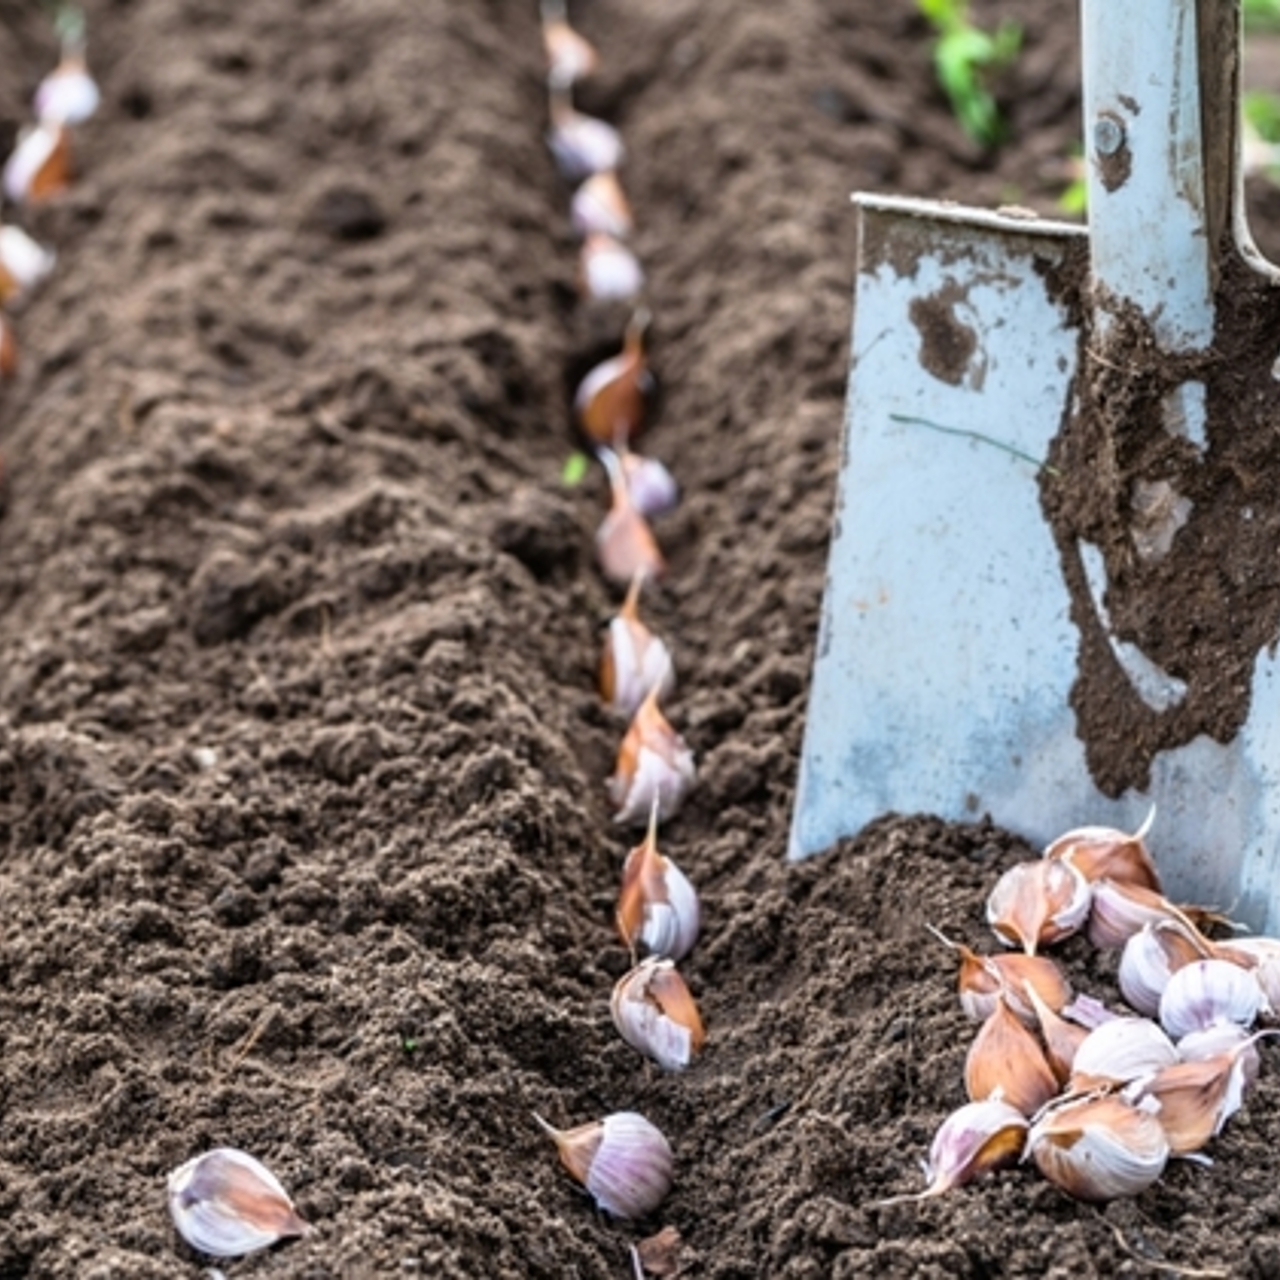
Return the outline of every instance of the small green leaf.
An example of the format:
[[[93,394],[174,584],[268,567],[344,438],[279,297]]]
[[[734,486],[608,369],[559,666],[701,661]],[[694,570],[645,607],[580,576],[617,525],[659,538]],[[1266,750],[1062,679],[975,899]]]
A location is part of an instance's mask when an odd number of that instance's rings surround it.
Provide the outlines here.
[[[561,474],[561,483],[567,487],[575,487],[582,483],[588,473],[590,465],[590,457],[581,451],[573,451],[566,460],[563,466]]]

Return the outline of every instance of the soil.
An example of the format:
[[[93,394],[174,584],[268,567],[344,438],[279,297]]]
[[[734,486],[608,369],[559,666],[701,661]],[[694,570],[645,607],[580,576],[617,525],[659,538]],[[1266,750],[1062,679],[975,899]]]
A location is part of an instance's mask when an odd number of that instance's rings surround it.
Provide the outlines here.
[[[1021,20],[1026,49],[1000,85],[1010,140],[992,157],[965,141],[932,79],[926,29],[907,0],[580,0],[571,13],[604,60],[578,101],[623,130],[664,404],[644,446],[672,467],[685,498],[657,530],[671,567],[644,612],[675,650],[680,682],[668,713],[699,756],[698,785],[660,842],[702,893],[703,938],[683,967],[709,1026],[706,1053],[681,1076],[648,1067],[612,1030],[607,996],[630,962],[610,923],[621,863],[636,835],[614,827],[604,788],[624,726],[593,693],[601,629],[619,603],[592,563],[604,478],[563,486],[575,376],[619,341],[622,316],[577,302],[566,193],[547,156],[541,48],[534,0],[89,0],[89,51],[105,103],[78,135],[78,185],[27,220],[61,254],[54,276],[17,319],[23,368],[0,396],[0,440],[9,486],[0,564],[0,1277],[166,1277],[210,1274],[169,1224],[164,1175],[210,1145],[237,1145],[269,1163],[316,1229],[308,1237],[221,1267],[232,1276],[627,1277],[630,1242],[676,1226],[684,1275],[713,1277],[1273,1275],[1280,1271],[1280,1085],[1265,1045],[1263,1078],[1202,1166],[1181,1162],[1145,1195],[1100,1209],[1076,1203],[1022,1167],[924,1204],[875,1205],[923,1185],[918,1166],[938,1122],[963,1101],[962,1062],[973,1031],[953,997],[953,959],[924,925],[984,947],[983,898],[1001,869],[1032,851],[996,827],[892,815],[801,867],[783,861],[839,452],[854,248],[849,192],[857,187],[1053,210],[1079,130],[1079,58],[1070,6],[975,2],[978,21]],[[608,1221],[564,1174],[530,1112],[567,1126],[621,1109],[643,1110],[674,1142],[677,1182],[659,1212],[637,1225]],[[56,51],[45,7],[0,0],[0,146],[8,147]],[[1072,942],[1064,957],[1082,987],[1113,996],[1113,963]]]

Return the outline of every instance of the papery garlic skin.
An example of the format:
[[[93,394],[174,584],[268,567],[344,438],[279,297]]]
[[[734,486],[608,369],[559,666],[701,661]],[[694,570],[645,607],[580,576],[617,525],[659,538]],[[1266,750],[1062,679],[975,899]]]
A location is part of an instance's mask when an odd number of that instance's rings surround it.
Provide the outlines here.
[[[1044,851],[1044,858],[1070,860],[1091,883],[1104,877],[1159,893],[1161,888],[1158,873],[1144,840],[1154,822],[1156,811],[1154,805],[1139,829],[1131,834],[1112,828],[1100,826],[1085,826],[1065,833],[1050,843]]]
[[[1205,1029],[1190,1032],[1175,1043],[1180,1059],[1185,1062],[1202,1061],[1227,1052],[1237,1055],[1242,1068],[1244,1084],[1251,1086],[1256,1083],[1260,1070],[1260,1058],[1255,1043],[1256,1037],[1244,1028],[1230,1022],[1218,1022]]]
[[[1147,1018],[1115,1018],[1090,1031],[1075,1051],[1071,1089],[1077,1092],[1101,1086],[1122,1085],[1176,1063],[1179,1059],[1176,1047],[1160,1027]]]
[[[232,1257],[270,1246],[283,1238],[307,1234],[311,1228],[296,1212],[288,1195],[276,1177],[255,1158],[235,1148],[216,1148],[183,1164],[168,1175],[169,1208],[176,1228],[191,1247],[214,1257]]]
[[[598,1121],[567,1131],[556,1130],[535,1114],[535,1120],[556,1142],[563,1165],[588,1190],[600,1208],[620,1219],[640,1219],[657,1208],[668,1192],[674,1177],[674,1155],[666,1138],[652,1123],[636,1112],[616,1112]]]
[[[52,270],[56,261],[56,254],[42,246],[16,225],[0,227],[0,304],[9,304],[20,299],[38,285]]]
[[[1238,959],[1251,961],[1255,964],[1252,971],[1263,993],[1264,1003],[1260,1012],[1269,1018],[1280,1012],[1280,939],[1261,936],[1232,938],[1229,943],[1222,944],[1214,951],[1220,958],[1232,960]]]
[[[36,91],[34,106],[36,117],[43,124],[80,124],[93,116],[100,105],[100,91],[80,58],[68,58],[41,82]]]
[[[1087,933],[1092,945],[1103,950],[1120,948],[1146,925],[1175,918],[1182,919],[1182,914],[1158,892],[1139,886],[1104,878],[1093,882],[1092,904]]]
[[[1184,1156],[1199,1150],[1213,1137],[1218,1135],[1228,1120],[1242,1106],[1246,1077],[1242,1050],[1224,1052],[1205,1059],[1179,1062],[1133,1084],[1125,1093],[1128,1100],[1154,1099],[1159,1105],[1158,1118],[1165,1131],[1172,1155]]]
[[[687,1067],[705,1043],[705,1032],[693,997],[670,959],[650,956],[621,978],[615,987],[611,1001],[611,1011],[616,1028],[627,1043],[666,1070],[677,1071]]]
[[[1208,959],[1191,962],[1172,974],[1160,1000],[1159,1015],[1161,1024],[1170,1036],[1177,1039],[1196,1031],[1202,1031],[1219,1022],[1233,1023],[1241,1027],[1251,1027],[1264,1003],[1263,992],[1253,972],[1222,960]]]
[[[1028,1132],[1024,1159],[1032,1157],[1044,1176],[1076,1198],[1098,1203],[1138,1193],[1155,1183],[1163,1172],[1170,1154],[1169,1142],[1156,1115],[1157,1105],[1133,1105],[1115,1096],[1107,1095],[1070,1100],[1048,1110],[1037,1119]]]

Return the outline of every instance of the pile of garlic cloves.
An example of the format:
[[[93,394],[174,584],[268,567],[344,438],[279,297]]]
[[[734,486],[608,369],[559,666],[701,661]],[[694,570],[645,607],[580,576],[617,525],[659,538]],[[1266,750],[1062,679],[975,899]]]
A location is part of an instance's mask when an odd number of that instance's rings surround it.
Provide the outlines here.
[[[641,620],[642,591],[665,572],[666,564],[650,522],[677,505],[677,483],[663,464],[633,449],[652,406],[654,386],[646,344],[652,315],[641,299],[646,277],[628,242],[636,224],[618,172],[625,155],[623,140],[609,124],[579,112],[573,104],[574,86],[599,66],[597,51],[569,25],[563,0],[541,0],[542,27],[548,64],[549,146],[561,175],[574,186],[569,209],[572,228],[580,240],[577,276],[580,295],[586,302],[623,303],[632,307],[617,354],[592,367],[578,385],[573,402],[574,423],[609,476],[610,506],[596,534],[596,556],[604,578],[627,592],[608,628],[598,666],[601,701],[627,723],[607,788],[617,823],[645,830],[644,838],[625,858],[616,913],[617,930],[633,964],[616,985],[609,1005],[617,1031],[625,1042],[665,1071],[688,1068],[705,1043],[705,1031],[693,996],[676,966],[694,946],[700,926],[700,900],[686,875],[658,848],[658,827],[677,813],[697,775],[693,752],[665,715],[661,705],[675,693],[675,671],[669,646]],[[555,1142],[565,1168],[591,1192],[600,1208],[621,1219],[641,1217],[655,1209],[672,1182],[673,1156],[665,1138],[644,1116],[620,1112],[563,1132],[537,1118]]]
[[[1176,906],[1163,896],[1156,867],[1144,841],[1155,814],[1133,835],[1098,826],[1073,830],[1051,843],[1041,859],[1016,865],[999,878],[987,901],[987,921],[1000,942],[1021,950],[983,956],[938,934],[960,957],[958,987],[964,1012],[983,1023],[965,1059],[966,1102],[940,1125],[925,1163],[926,1189],[880,1202],[890,1204],[931,1198],[1007,1165],[1032,1162],[1045,1177],[1076,1198],[1097,1203],[1138,1194],[1158,1181],[1173,1157],[1208,1162],[1201,1152],[1240,1108],[1261,1067],[1257,1042],[1275,1032],[1254,1029],[1280,1009],[1280,939],[1241,936],[1217,943],[1204,930],[1221,919],[1201,909]],[[1088,995],[1074,994],[1066,974],[1041,949],[1080,931],[1099,949],[1121,951],[1117,983],[1129,1010],[1114,1010]]]
[[[0,381],[15,376],[19,352],[11,316],[55,266],[56,254],[36,242],[23,228],[8,221],[14,211],[38,205],[58,196],[69,187],[74,173],[72,129],[94,115],[100,102],[99,91],[86,66],[84,18],[80,11],[67,5],[57,11],[62,50],[59,65],[40,82],[33,99],[33,121],[21,130],[14,149],[5,161],[0,181],[7,204],[5,225],[0,225]]]

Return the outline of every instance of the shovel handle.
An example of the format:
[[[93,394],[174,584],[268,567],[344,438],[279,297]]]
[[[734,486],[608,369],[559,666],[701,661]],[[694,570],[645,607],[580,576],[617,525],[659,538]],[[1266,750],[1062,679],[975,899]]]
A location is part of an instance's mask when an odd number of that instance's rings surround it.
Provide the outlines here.
[[[1158,341],[1169,351],[1205,350],[1212,342],[1219,255],[1228,248],[1236,201],[1239,97],[1240,0],[1082,0],[1083,75],[1091,267],[1095,304],[1105,313],[1124,301],[1136,305],[1148,319]]]

